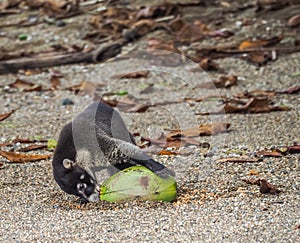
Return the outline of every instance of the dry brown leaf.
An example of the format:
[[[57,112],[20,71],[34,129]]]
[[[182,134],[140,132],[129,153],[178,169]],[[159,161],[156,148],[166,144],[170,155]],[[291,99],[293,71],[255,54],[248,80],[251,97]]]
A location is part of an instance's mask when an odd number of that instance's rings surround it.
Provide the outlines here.
[[[32,151],[36,150],[43,149],[47,148],[47,145],[29,145],[29,146],[19,149],[18,152],[25,152]]]
[[[234,97],[241,99],[246,98],[259,98],[259,97],[263,98],[268,97],[272,98],[275,94],[277,92],[270,90],[271,91],[267,90],[254,90],[252,91],[246,91],[242,93],[235,94]]]
[[[177,155],[179,154],[175,151],[167,150],[160,150],[158,153],[158,155],[167,155],[168,156],[173,155]]]
[[[277,93],[292,94],[298,93],[300,90],[300,85],[297,85],[286,89],[282,91],[276,91]]]
[[[111,78],[114,79],[124,79],[126,78],[130,79],[143,78],[147,78],[150,72],[147,70],[143,70],[139,71],[133,72],[122,74],[113,75]]]
[[[260,185],[260,181],[261,179],[250,177],[252,178],[248,178],[242,179],[245,183],[252,185],[258,185],[259,186]]]
[[[288,24],[287,25],[291,27],[295,27],[299,25],[300,25],[300,15],[298,14],[293,16],[288,20]]]
[[[75,85],[72,86],[67,88],[67,90],[73,91],[77,94],[87,94],[91,96],[93,96],[94,95],[97,88],[102,86],[102,84],[96,84],[92,82],[86,81],[84,81],[79,84]]]
[[[214,80],[211,82],[207,82],[201,83],[195,86],[195,88],[211,89],[218,88],[228,88],[236,84],[237,82],[237,76],[233,75],[228,75],[230,76],[221,75],[218,80]]]
[[[283,191],[278,189],[277,188],[276,186],[269,183],[264,179],[261,179],[260,182],[260,192],[264,194],[278,194]]]
[[[288,153],[292,154],[296,153],[300,153],[300,145],[295,145],[291,146],[288,146],[287,149]]]
[[[156,49],[157,50],[162,50],[174,52],[178,53],[179,51],[175,46],[174,41],[172,40],[168,41],[158,38],[149,38],[147,42],[147,49],[150,50]]]
[[[12,142],[13,143],[28,143],[43,142],[47,142],[47,140],[41,140],[43,139],[39,140],[35,139],[24,138],[20,138],[19,137],[15,138]]]
[[[175,130],[171,132],[166,135],[167,139],[170,140],[174,138],[188,137],[207,136],[214,135],[220,133],[227,132],[230,125],[229,123],[217,122],[218,123],[208,124],[202,124],[198,126],[200,127],[195,127],[182,130]]]
[[[282,157],[283,155],[281,152],[276,150],[272,151],[267,151],[264,150],[260,151],[256,152],[256,153],[258,156],[269,157]]]
[[[147,18],[157,18],[172,15],[176,15],[178,11],[178,8],[176,4],[173,4],[165,2],[165,3],[155,6],[151,6],[143,8],[136,13],[136,19]]]
[[[205,71],[217,71],[222,72],[225,70],[221,68],[219,64],[212,60],[208,58],[206,58],[200,61],[202,62],[199,63],[199,67]]]
[[[255,52],[252,52],[248,53],[244,56],[241,57],[251,63],[258,65],[258,66],[267,64],[267,62],[276,60],[277,56],[276,52],[274,50],[273,52],[269,51],[259,51]]]
[[[191,43],[202,40],[207,34],[208,36],[210,32],[205,24],[198,20],[196,20],[193,24],[187,23],[183,26],[177,34],[177,39],[179,42],[186,43]]]
[[[238,158],[237,157],[229,158],[224,158],[216,160],[217,163],[224,163],[228,162],[233,163],[253,163],[258,162],[261,160],[257,158],[252,158],[243,156]]]
[[[12,115],[16,110],[12,110],[12,111],[7,113],[1,114],[0,115],[0,121],[2,121],[6,119]]]
[[[42,90],[42,86],[17,78],[14,83],[9,84],[9,86],[15,88],[20,89],[27,92],[36,91],[40,91]]]
[[[57,87],[61,85],[61,83],[60,78],[58,76],[54,75],[52,75],[50,79],[51,85],[50,90],[56,90],[59,88]]]
[[[225,104],[223,108],[216,112],[206,113],[198,113],[196,114],[205,115],[213,114],[234,113],[263,113],[277,111],[286,111],[290,110],[290,108],[286,106],[274,106],[269,104],[270,101],[269,101],[268,97],[264,97],[262,98],[251,98],[247,103],[243,103],[245,102],[241,100],[231,100]],[[241,105],[237,105],[237,103],[243,104]]]
[[[251,40],[246,40],[241,43],[238,48],[240,50],[244,50],[255,49],[259,48],[273,45],[280,42],[283,38],[283,36],[278,36],[270,39]]]
[[[250,171],[246,174],[251,176],[255,175],[258,175],[259,173],[260,172],[254,169],[250,169],[252,170],[248,170]]]
[[[9,152],[0,150],[0,155],[6,158],[7,159],[11,162],[18,163],[24,163],[37,161],[47,159],[51,157],[51,155],[47,155],[31,154],[19,153],[13,152]]]

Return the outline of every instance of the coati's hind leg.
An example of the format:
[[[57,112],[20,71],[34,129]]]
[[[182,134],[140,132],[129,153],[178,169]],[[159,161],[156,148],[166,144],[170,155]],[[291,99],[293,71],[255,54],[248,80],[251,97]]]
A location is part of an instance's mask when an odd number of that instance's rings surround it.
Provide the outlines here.
[[[165,166],[154,160],[149,156],[143,152],[140,148],[135,145],[121,140],[115,139],[114,140],[113,138],[115,147],[113,153],[109,154],[113,157],[110,158],[112,162],[112,165],[121,170],[129,167],[135,165],[141,165],[146,167],[161,177],[165,177],[174,176],[174,172],[166,168]]]

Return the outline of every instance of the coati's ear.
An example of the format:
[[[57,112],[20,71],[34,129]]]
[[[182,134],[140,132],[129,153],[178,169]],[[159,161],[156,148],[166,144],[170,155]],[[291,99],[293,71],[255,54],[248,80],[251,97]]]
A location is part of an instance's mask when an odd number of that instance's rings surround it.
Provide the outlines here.
[[[63,161],[63,165],[65,169],[71,169],[75,164],[75,162],[71,160],[67,159],[64,159]]]

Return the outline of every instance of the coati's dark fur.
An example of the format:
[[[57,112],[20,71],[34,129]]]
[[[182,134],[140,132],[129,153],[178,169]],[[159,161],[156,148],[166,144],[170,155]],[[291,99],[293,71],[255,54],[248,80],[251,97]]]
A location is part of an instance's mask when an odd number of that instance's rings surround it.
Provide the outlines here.
[[[109,169],[112,174],[117,171],[137,164],[145,166],[163,178],[173,174],[168,169],[148,156],[136,146],[133,138],[127,129],[121,117],[117,111],[109,106],[101,102],[95,102],[90,105],[71,122],[64,126],[61,132],[52,162],[54,178],[60,187],[67,193],[76,195],[87,201],[96,201],[99,197],[99,183],[101,179],[97,178],[97,172],[103,169]]]

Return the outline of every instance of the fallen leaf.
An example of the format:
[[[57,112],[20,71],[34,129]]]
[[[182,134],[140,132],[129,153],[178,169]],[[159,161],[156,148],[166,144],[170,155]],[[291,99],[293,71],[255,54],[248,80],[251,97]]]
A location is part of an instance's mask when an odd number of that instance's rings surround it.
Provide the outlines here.
[[[141,71],[132,72],[128,73],[115,75],[110,78],[115,79],[123,79],[128,78],[128,79],[132,78],[130,79],[143,78],[147,78],[150,72],[147,70],[143,70]]]
[[[77,94],[87,94],[92,96],[94,95],[97,88],[97,87],[101,87],[104,85],[100,84],[96,84],[92,82],[86,81],[84,81],[79,84],[75,85],[72,86],[67,88],[67,90],[73,91]]]
[[[293,154],[296,153],[300,153],[300,145],[295,145],[291,146],[288,146],[287,148],[289,153]]]
[[[12,115],[16,110],[13,110],[7,113],[1,114],[0,115],[0,121],[2,121],[6,119]]]
[[[18,152],[26,152],[36,150],[47,148],[47,145],[31,145],[29,146],[28,146],[24,148],[19,149]]]
[[[50,79],[51,85],[50,90],[56,90],[59,88],[57,87],[61,85],[61,83],[60,78],[58,76],[54,75],[52,75]]]
[[[178,11],[178,8],[176,4],[173,4],[165,2],[166,3],[164,3],[160,5],[145,7],[140,10],[136,13],[136,17],[137,19],[146,18],[157,18],[166,16],[171,15],[176,15]]]
[[[235,163],[253,163],[258,162],[261,160],[257,158],[252,158],[243,156],[238,158],[237,157],[229,158],[224,158],[216,160],[217,163],[228,163],[226,162]]]
[[[208,124],[202,124],[198,126],[200,127],[195,127],[182,130],[174,130],[166,135],[168,141],[169,140],[172,138],[190,137],[205,136],[215,135],[215,134],[227,132],[230,125],[229,123],[217,122],[218,123]]]
[[[202,40],[205,36],[209,34],[210,32],[205,24],[198,20],[197,20],[193,23],[186,23],[177,34],[177,40],[182,43],[193,43]]]
[[[246,40],[241,43],[238,48],[240,50],[244,50],[255,49],[259,48],[273,45],[280,42],[283,38],[283,36],[278,36],[270,39],[251,40]]]
[[[4,167],[3,166],[3,163],[0,162],[0,168]]]
[[[258,65],[258,66],[267,64],[267,62],[276,60],[277,56],[275,51],[259,51],[255,52],[252,52],[245,54],[242,58],[251,63]]]
[[[254,175],[258,175],[260,173],[256,170],[254,169],[250,169],[252,170],[248,170],[250,171],[246,174],[250,176]]]
[[[260,179],[251,177],[252,178],[248,178],[242,179],[245,183],[252,185],[258,185],[259,187],[260,183]]]
[[[199,64],[200,70],[209,71],[217,71],[221,72],[225,71],[220,67],[220,65],[214,61],[210,60],[212,59],[206,58],[202,60],[201,61]],[[192,71],[195,70],[197,69],[192,69]]]
[[[9,86],[15,88],[20,89],[26,92],[36,91],[40,91],[42,90],[42,86],[17,78],[14,83],[9,84]]]
[[[288,21],[287,25],[291,27],[295,27],[299,25],[300,25],[300,15],[298,14],[293,16],[288,20]]]
[[[264,150],[256,152],[256,155],[266,157],[281,157],[284,155],[280,152],[275,150],[273,151],[265,151]]]
[[[178,53],[179,51],[175,46],[175,45],[173,40],[168,41],[158,38],[149,38],[147,42],[147,49],[150,50],[163,50]]]
[[[234,97],[241,99],[246,98],[263,98],[268,97],[272,98],[275,94],[277,92],[270,90],[254,90],[252,91],[247,91],[240,93],[234,95]]]
[[[172,31],[173,32],[175,33],[181,30],[186,23],[185,22],[180,16],[177,16],[177,17],[169,22],[168,25]]]
[[[213,114],[234,113],[263,113],[275,111],[286,111],[290,110],[290,108],[286,106],[274,106],[269,104],[270,101],[269,101],[268,97],[265,97],[261,98],[252,98],[245,104],[244,105],[242,100],[239,102],[243,104],[242,105],[236,105],[236,103],[240,100],[232,100],[228,102],[226,102],[223,108],[216,112],[206,113],[197,113],[203,115]]]
[[[13,143],[30,143],[43,142],[47,142],[47,140],[44,140],[40,138],[33,139],[25,138],[20,138],[19,137],[15,138],[12,142]]]
[[[300,90],[300,85],[296,85],[298,86],[294,86],[286,89],[282,91],[276,91],[277,93],[292,94],[298,93]]]
[[[158,155],[165,155],[169,156],[174,155],[178,155],[178,152],[177,151],[167,150],[160,150],[158,153]]]
[[[218,80],[214,80],[211,82],[207,82],[201,83],[195,86],[195,88],[211,89],[216,88],[228,88],[236,84],[237,82],[237,76],[233,75],[228,75],[230,76],[221,75]]]
[[[276,186],[269,183],[264,179],[261,179],[260,182],[260,192],[264,194],[278,194],[283,191],[278,189],[277,188]]]
[[[51,157],[51,155],[47,155],[31,154],[18,153],[14,152],[9,152],[0,150],[0,155],[6,158],[7,159],[11,162],[16,163],[24,163],[37,161],[47,159]]]

